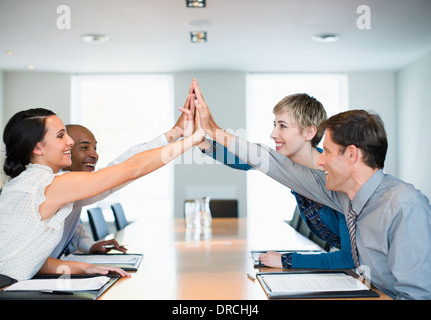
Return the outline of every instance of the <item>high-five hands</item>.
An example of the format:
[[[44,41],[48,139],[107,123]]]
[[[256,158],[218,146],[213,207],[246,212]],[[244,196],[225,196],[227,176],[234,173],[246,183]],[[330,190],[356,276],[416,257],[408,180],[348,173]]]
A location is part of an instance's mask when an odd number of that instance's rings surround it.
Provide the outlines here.
[[[176,123],[172,129],[165,133],[167,140],[171,143],[176,141],[182,137],[187,138],[193,135],[192,140],[194,145],[198,144],[205,139],[205,132],[196,124],[195,117],[195,105],[194,101],[193,84],[190,87],[184,107],[177,108],[182,112]]]
[[[204,99],[196,79],[193,79],[192,85],[195,97],[194,101],[195,107],[199,117],[201,128],[209,135],[214,139],[215,138],[216,130],[220,129],[215,122],[207,105]]]
[[[192,86],[193,87],[195,111],[195,127],[198,120],[200,127],[213,139],[224,145],[228,149],[234,138],[234,136],[221,129],[216,123],[210,111],[208,106],[205,101],[196,79],[193,79]]]
[[[204,99],[196,79],[194,79],[189,90],[186,102],[183,108],[178,108],[182,113],[175,127],[176,130],[185,138],[193,134],[194,136],[193,140],[198,139],[204,140],[206,133],[213,139],[227,147],[229,147],[234,137],[234,136],[221,129],[216,123]]]
[[[195,108],[194,101],[193,86],[191,85],[188,93],[186,101],[183,108],[178,108],[182,113],[174,127],[180,135],[182,137],[188,137],[192,135],[194,131],[194,120]]]

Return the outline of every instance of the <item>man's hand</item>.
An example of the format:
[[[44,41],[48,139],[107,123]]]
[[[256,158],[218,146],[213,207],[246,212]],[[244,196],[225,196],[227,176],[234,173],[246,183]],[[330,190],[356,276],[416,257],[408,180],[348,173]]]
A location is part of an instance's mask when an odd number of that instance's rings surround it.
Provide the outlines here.
[[[124,247],[119,245],[117,241],[114,238],[110,240],[96,242],[90,249],[89,252],[93,254],[104,254],[108,252],[113,249],[126,253],[127,249]]]

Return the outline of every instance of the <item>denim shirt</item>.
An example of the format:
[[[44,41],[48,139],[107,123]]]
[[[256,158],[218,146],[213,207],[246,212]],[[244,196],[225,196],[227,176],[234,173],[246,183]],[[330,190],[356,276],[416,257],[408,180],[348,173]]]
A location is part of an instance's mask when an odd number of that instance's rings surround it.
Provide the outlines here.
[[[292,193],[296,198],[301,216],[313,234],[322,239],[329,242],[331,247],[339,249],[338,251],[318,254],[296,253],[291,253],[282,255],[282,263],[284,268],[305,268],[328,269],[349,269],[355,267],[351,252],[351,247],[349,235],[344,215],[328,207],[313,201],[297,193],[292,191]],[[240,170],[247,171],[254,168],[231,153],[222,145],[213,140],[212,150],[202,150],[203,154],[207,154],[216,160],[232,168]],[[323,152],[319,148],[318,152]],[[313,212],[309,209],[314,208]]]

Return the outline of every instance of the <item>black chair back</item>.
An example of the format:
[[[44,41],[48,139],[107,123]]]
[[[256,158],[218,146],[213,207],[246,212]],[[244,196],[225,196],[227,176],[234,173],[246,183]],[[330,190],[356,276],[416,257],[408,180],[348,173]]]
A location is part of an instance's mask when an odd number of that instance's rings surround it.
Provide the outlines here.
[[[211,214],[213,218],[232,217],[238,217],[238,201],[235,199],[229,200],[231,199],[211,199],[210,202],[210,208]]]

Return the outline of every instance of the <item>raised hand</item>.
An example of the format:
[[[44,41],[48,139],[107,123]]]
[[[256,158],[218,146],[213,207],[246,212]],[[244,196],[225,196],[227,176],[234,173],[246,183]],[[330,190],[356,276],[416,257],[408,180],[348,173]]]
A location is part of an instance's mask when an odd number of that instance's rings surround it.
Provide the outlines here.
[[[191,85],[188,93],[186,101],[183,108],[177,108],[182,112],[175,125],[174,128],[180,137],[188,137],[193,134],[194,130],[194,117],[195,109],[193,95],[193,86]]]
[[[207,105],[204,99],[196,79],[194,79],[192,84],[194,91],[195,96],[194,103],[195,107],[199,114],[200,125],[205,132],[213,138],[214,138],[216,130],[220,129],[215,122]]]
[[[234,136],[221,129],[216,123],[213,118],[211,113],[204,99],[196,79],[194,79],[192,84],[195,96],[194,102],[196,110],[195,123],[195,127],[197,119],[199,119],[200,125],[203,130],[213,139],[216,140],[228,148],[232,142],[234,138]]]

